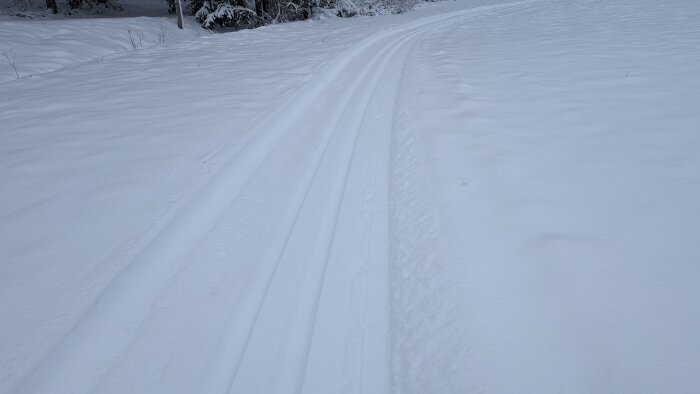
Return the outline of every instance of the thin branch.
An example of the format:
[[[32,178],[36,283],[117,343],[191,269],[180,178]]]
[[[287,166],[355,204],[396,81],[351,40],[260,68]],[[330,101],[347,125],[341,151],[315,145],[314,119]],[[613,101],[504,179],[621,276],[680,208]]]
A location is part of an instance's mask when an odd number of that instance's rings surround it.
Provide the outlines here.
[[[14,73],[14,76],[16,79],[20,79],[17,68],[15,63],[16,55],[12,49],[8,50],[10,51],[5,51],[4,55],[5,55],[6,60],[4,61]],[[12,76],[10,72],[5,74]]]

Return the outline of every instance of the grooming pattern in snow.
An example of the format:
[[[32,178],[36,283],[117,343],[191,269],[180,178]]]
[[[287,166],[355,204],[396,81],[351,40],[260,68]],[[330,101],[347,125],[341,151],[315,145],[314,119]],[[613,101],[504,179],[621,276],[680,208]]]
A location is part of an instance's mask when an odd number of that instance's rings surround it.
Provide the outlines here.
[[[390,391],[388,294],[389,158],[394,103],[404,61],[411,45],[438,24],[459,22],[461,18],[510,4],[474,8],[455,4],[429,7],[410,16],[294,24],[187,41],[62,68],[41,75],[3,84],[19,100],[3,103],[5,120],[14,127],[6,135],[5,182],[14,193],[6,194],[7,225],[4,274],[2,313],[15,318],[3,328],[3,386],[29,392],[171,392],[175,391],[248,392]],[[222,89],[221,78],[231,71],[235,89]],[[23,190],[37,190],[30,198],[17,198]],[[277,73],[282,58],[291,72]],[[221,125],[219,113],[226,113],[232,120]],[[41,118],[26,114],[41,107]],[[316,38],[329,45],[314,49]],[[163,97],[188,99],[183,104]],[[58,101],[51,91],[66,97]]]
[[[135,51],[114,50],[118,45],[103,38],[123,34],[124,25],[152,32],[162,20],[150,19],[0,23],[0,37],[28,62],[20,79],[1,82],[0,207],[0,392],[85,393],[89,392],[336,393],[688,392],[699,386],[697,291],[700,179],[697,103],[700,99],[698,5],[686,0],[657,4],[647,0],[502,2],[481,0],[432,4],[405,15],[345,20],[331,18],[193,38],[194,31],[175,34],[172,42]],[[26,45],[44,34],[66,44],[54,65]],[[93,39],[81,31],[86,22],[99,25],[106,32]],[[67,45],[77,36],[84,45]]]

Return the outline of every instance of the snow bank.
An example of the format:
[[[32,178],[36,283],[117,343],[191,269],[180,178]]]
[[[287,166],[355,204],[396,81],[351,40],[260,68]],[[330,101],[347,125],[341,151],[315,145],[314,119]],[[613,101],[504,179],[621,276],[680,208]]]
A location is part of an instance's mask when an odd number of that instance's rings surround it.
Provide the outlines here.
[[[197,25],[192,22],[186,25],[186,30],[177,29],[174,18],[132,17],[134,18],[111,18],[60,20],[0,20],[0,78],[0,82],[16,79],[14,72],[8,64],[5,54],[8,54],[14,63],[20,78],[32,78],[40,74],[55,71],[65,67],[75,67],[82,63],[103,61],[106,57],[156,46],[166,46],[186,40],[194,39],[206,33]]]

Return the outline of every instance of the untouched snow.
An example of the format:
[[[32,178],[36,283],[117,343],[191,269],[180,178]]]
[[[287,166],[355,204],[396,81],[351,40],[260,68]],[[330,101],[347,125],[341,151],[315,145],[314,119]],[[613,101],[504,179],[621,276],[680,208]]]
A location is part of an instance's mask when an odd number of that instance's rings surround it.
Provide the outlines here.
[[[458,316],[450,328],[452,346],[470,349],[470,381],[485,393],[691,393],[700,387],[700,115],[700,3],[693,1],[610,1],[551,1],[501,13],[498,17],[485,14],[459,26],[426,36],[417,47],[410,95],[417,95],[419,131],[427,146],[427,169],[434,178],[442,232],[450,248],[445,266]]]
[[[0,50],[13,49],[21,79],[0,79],[0,392],[85,393],[91,392],[370,393],[688,393],[700,386],[699,314],[700,236],[700,112],[700,5],[690,0],[531,1],[509,2],[482,0],[433,3],[405,15],[346,19],[329,18],[218,35],[203,34],[197,28],[176,33],[169,18],[0,21]],[[154,42],[134,51],[127,40],[129,27]],[[165,44],[156,43],[161,24],[170,30]]]

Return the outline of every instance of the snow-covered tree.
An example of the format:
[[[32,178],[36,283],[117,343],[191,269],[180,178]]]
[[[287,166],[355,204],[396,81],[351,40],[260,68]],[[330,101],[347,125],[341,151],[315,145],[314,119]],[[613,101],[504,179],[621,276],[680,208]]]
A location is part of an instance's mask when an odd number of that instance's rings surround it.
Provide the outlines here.
[[[198,22],[208,29],[231,29],[252,28],[267,24],[307,19],[311,14],[311,0],[194,0],[191,4],[191,8]]]
[[[320,7],[334,9],[338,16],[349,17],[357,15],[376,15],[402,13],[412,9],[420,0],[321,0]]]
[[[307,19],[311,16],[313,9],[320,8],[333,10],[340,17],[350,17],[358,15],[376,15],[406,12],[414,7],[420,0],[192,0],[189,7],[199,23],[209,29],[233,29],[252,28],[267,24]]]

